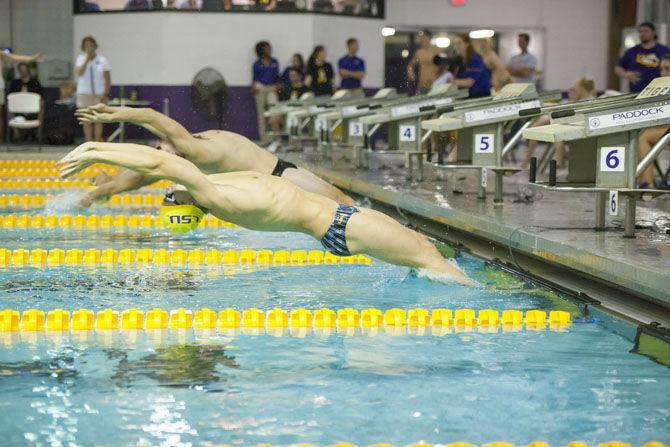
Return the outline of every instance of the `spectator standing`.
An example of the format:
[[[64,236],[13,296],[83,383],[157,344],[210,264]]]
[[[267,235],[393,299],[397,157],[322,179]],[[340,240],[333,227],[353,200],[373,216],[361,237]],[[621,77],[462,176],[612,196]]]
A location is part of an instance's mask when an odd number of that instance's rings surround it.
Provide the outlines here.
[[[492,46],[490,39],[485,38],[483,39],[478,39],[473,41],[473,46],[479,55],[480,54],[491,76],[491,83],[494,91],[497,92],[505,85],[511,82],[510,75],[505,65]]]
[[[258,122],[259,137],[261,145],[269,144],[266,123],[264,113],[268,107],[277,103],[278,99],[278,91],[280,79],[279,74],[279,64],[277,60],[272,57],[272,48],[269,42],[265,41],[261,41],[256,44],[255,51],[258,58],[253,65],[253,79],[252,88],[254,95],[256,107]],[[279,131],[279,124],[275,119],[270,123],[274,131]]]
[[[306,73],[305,84],[311,89],[315,96],[332,95],[334,91],[334,71],[332,65],[326,61],[327,53],[324,46],[318,44],[314,49],[309,59]]]
[[[512,77],[512,81],[516,83],[535,83],[537,67],[537,58],[527,50],[530,42],[530,35],[526,33],[520,33],[518,36],[518,45],[521,51],[519,54],[511,57],[507,66],[508,71]]]
[[[111,66],[108,60],[104,56],[97,53],[98,45],[96,40],[92,36],[88,36],[82,39],[81,48],[82,53],[77,58],[75,64],[75,72],[77,79],[77,98],[76,102],[78,108],[90,107],[102,102],[106,102],[109,97],[111,86]],[[85,141],[103,141],[103,127],[101,123],[92,124],[88,123],[83,124]]]
[[[41,85],[38,80],[32,77],[27,63],[21,61],[17,66],[19,77],[11,82],[9,89],[9,93],[16,93],[20,92],[33,93],[40,95],[42,97],[41,104],[41,112],[39,116],[36,114],[24,114],[22,115],[25,119],[30,120],[38,119],[43,123],[43,116],[45,108],[45,104],[43,96],[43,90]],[[14,138],[19,139],[20,129],[14,129]],[[11,120],[11,116],[7,118]]]
[[[364,96],[362,85],[362,80],[366,74],[365,64],[364,60],[357,56],[359,48],[359,43],[357,39],[350,37],[347,41],[347,54],[338,60],[338,65],[339,75],[341,79],[341,89],[349,90],[354,96]]]
[[[440,54],[440,49],[432,44],[432,33],[428,30],[423,30],[416,35],[415,42],[418,48],[409,64],[407,68],[407,77],[410,82],[417,82],[417,75],[416,71],[418,66],[418,73],[417,94],[424,94],[429,92],[432,85],[438,77],[440,73],[439,67],[434,63],[435,57]]]
[[[490,74],[481,56],[474,51],[470,38],[467,34],[460,34],[454,40],[454,47],[456,52],[462,59],[462,65],[457,68],[454,84],[461,88],[467,88],[469,91],[469,97],[473,98],[487,96],[491,94],[491,85]]]
[[[629,84],[629,90],[634,93],[641,92],[652,80],[660,75],[660,67],[661,61],[666,54],[670,53],[670,49],[666,46],[658,43],[657,38],[655,24],[648,22],[643,22],[638,28],[640,44],[628,49],[620,59],[614,70],[618,76],[627,80]]]
[[[15,54],[8,51],[0,51],[0,65],[5,62],[15,63],[22,62],[43,62],[45,59],[44,55],[39,53],[31,56],[27,55]],[[0,142],[5,140],[4,110],[5,102],[5,86],[4,79],[0,69]]]

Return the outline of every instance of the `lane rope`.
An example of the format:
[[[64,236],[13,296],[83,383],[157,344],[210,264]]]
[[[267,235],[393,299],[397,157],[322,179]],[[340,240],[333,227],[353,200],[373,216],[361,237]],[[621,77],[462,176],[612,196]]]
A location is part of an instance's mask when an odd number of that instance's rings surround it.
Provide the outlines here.
[[[42,208],[49,202],[57,198],[52,194],[0,194],[0,209],[29,209]],[[129,208],[152,207],[158,207],[163,202],[164,194],[139,194],[126,194],[114,195],[104,204],[112,208]]]
[[[346,264],[368,265],[373,263],[372,259],[364,255],[338,256],[319,250],[266,250],[242,249],[238,250],[196,249],[191,250],[143,249],[70,249],[13,249],[0,248],[0,267],[11,268],[33,267],[40,268],[63,266],[149,265],[198,266],[237,265],[290,266]]]
[[[384,311],[377,308],[367,308],[360,311],[350,308],[335,310],[328,308],[309,309],[301,308],[290,310],[276,308],[266,311],[257,308],[241,309],[228,308],[218,311],[206,308],[194,311],[182,308],[171,310],[156,308],[145,311],[134,308],[117,311],[109,308],[96,311],[89,309],[68,310],[54,309],[46,312],[38,309],[29,309],[22,312],[11,309],[0,310],[0,332],[85,331],[175,329],[252,329],[251,333],[272,333],[274,329],[334,329],[343,330],[356,329],[360,330],[386,328],[424,328],[459,329],[476,328],[482,332],[497,332],[502,327],[507,332],[524,330],[563,330],[572,324],[570,312],[555,310],[547,312],[543,310],[506,310],[501,312],[491,309],[460,309],[456,310],[415,308],[409,309],[392,308]]]
[[[92,230],[116,228],[161,228],[165,226],[159,216],[142,214],[144,215],[8,215],[0,216],[0,228],[9,229],[18,229],[59,228],[66,229],[71,228]],[[200,223],[200,227],[236,227],[236,225],[208,214],[202,218]]]

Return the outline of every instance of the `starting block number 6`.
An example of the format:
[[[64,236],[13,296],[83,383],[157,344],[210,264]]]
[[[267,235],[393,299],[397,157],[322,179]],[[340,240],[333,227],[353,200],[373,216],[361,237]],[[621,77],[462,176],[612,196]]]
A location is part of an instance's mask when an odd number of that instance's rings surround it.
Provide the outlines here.
[[[486,153],[493,153],[494,145],[494,134],[476,134],[475,139],[475,153],[483,154]]]
[[[600,172],[623,172],[625,164],[625,147],[602,147],[600,154]]]
[[[618,214],[618,203],[619,205],[618,191],[614,190],[615,191],[609,191],[609,195],[608,206],[609,215],[613,216],[617,216]]]
[[[399,128],[399,140],[402,142],[412,142],[416,141],[416,126],[412,125],[400,125]]]

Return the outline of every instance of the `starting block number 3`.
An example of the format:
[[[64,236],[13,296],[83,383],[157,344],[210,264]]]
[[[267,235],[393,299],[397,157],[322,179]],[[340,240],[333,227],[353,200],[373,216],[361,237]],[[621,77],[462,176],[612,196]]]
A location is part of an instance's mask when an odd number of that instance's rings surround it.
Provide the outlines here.
[[[359,137],[363,136],[363,127],[361,123],[359,122],[350,122],[349,125],[349,136],[354,137]]]
[[[475,139],[475,153],[482,154],[489,153],[493,153],[494,143],[494,134],[476,134]]]
[[[602,147],[600,154],[600,172],[623,172],[625,164],[625,147]]]
[[[399,128],[400,135],[399,136],[399,140],[402,142],[412,142],[416,141],[416,126],[412,125],[400,125]]]

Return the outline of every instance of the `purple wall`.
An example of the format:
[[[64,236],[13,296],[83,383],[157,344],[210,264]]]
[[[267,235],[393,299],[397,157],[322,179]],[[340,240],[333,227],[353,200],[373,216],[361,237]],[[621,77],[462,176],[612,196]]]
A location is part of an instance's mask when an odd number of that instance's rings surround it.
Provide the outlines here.
[[[164,99],[169,98],[170,116],[179,122],[192,132],[196,132],[220,127],[216,121],[209,121],[203,118],[195,111],[191,99],[191,85],[176,86],[127,85],[125,89],[125,96],[129,96],[131,90],[137,90],[138,99],[152,101],[151,107],[162,112]],[[222,128],[242,134],[252,139],[258,139],[257,121],[254,100],[250,88],[246,86],[228,87],[228,95]],[[46,103],[45,120],[45,134],[58,127],[75,126],[77,135],[82,136],[81,127],[76,125],[72,112],[61,106],[53,105],[59,94],[58,88],[44,88],[44,95]],[[151,139],[153,135],[137,126],[127,125],[127,138],[142,139]],[[106,124],[105,135],[109,135],[116,126]],[[119,87],[112,87],[112,97],[118,97]]]
[[[194,109],[191,99],[191,86],[125,86],[126,97],[134,88],[138,93],[138,99],[152,101],[152,108],[162,112],[164,98],[169,98],[169,113],[171,117],[179,122],[192,132],[196,132],[219,127],[219,123],[215,121],[209,121],[200,116]],[[257,131],[255,107],[254,100],[249,87],[229,87],[223,125],[224,129],[239,133],[253,139],[257,138]],[[145,133],[139,133],[136,129],[129,132],[129,136],[148,137]],[[118,87],[114,93],[118,97]]]
[[[138,99],[152,101],[152,108],[162,112],[164,99],[169,99],[169,113],[171,117],[179,122],[192,132],[196,132],[219,127],[219,123],[202,118],[194,109],[191,99],[191,89],[190,85],[180,86],[148,86],[125,86],[125,93],[127,97],[134,88],[138,93]],[[242,134],[252,139],[258,138],[256,120],[255,103],[249,87],[229,87],[224,117],[223,128],[232,131]],[[128,133],[128,138],[150,138],[150,134],[134,126],[130,126]],[[112,96],[118,96],[118,87],[114,87]]]

